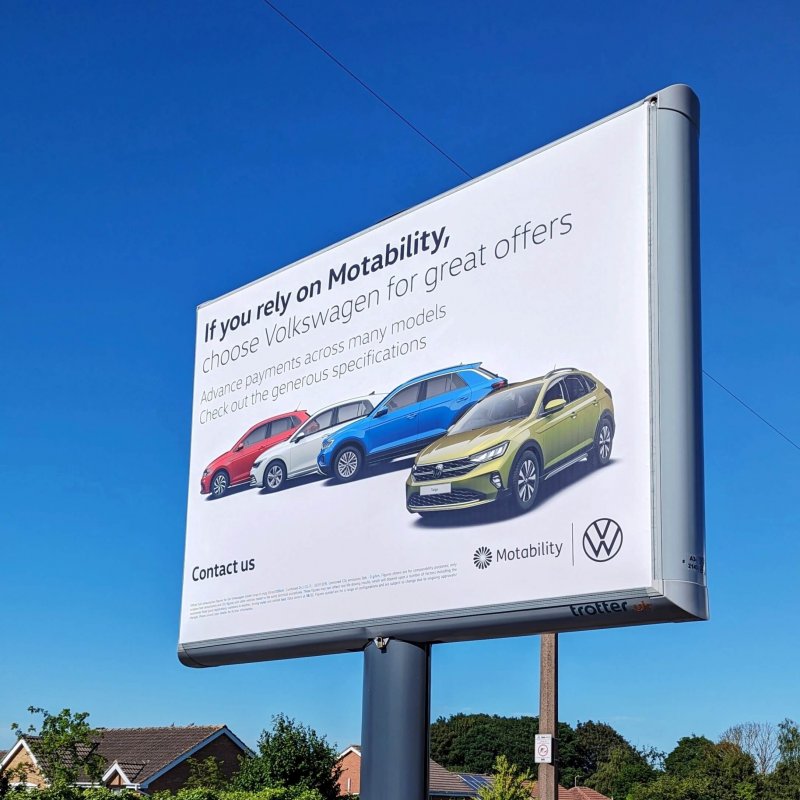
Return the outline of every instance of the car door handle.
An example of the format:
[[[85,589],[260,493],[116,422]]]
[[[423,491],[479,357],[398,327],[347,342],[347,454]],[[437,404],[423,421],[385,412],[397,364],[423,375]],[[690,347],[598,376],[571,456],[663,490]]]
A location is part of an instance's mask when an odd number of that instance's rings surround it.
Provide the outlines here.
[[[574,411],[573,410],[570,414],[570,416],[573,420],[574,419],[577,417],[577,413]]]
[[[464,395],[464,396],[457,398],[457,402],[460,402],[465,401],[469,399],[469,395]]]
[[[417,416],[417,412],[413,412],[406,415],[407,420],[408,419],[411,419]]]

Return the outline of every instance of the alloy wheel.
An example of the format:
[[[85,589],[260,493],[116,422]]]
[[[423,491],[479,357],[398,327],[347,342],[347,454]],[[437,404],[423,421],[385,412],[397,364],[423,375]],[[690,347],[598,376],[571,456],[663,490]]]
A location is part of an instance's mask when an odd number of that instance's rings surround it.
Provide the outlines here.
[[[212,493],[215,497],[220,497],[224,495],[228,486],[228,480],[224,473],[220,473],[214,476],[211,487]]]
[[[266,481],[269,489],[276,489],[282,484],[284,477],[282,467],[278,464],[274,464],[267,470]]]
[[[344,479],[351,478],[357,472],[359,464],[359,458],[357,453],[352,450],[345,450],[339,457],[337,461],[337,471],[340,477]]]
[[[601,428],[598,439],[598,446],[600,458],[602,462],[606,462],[610,458],[612,439],[612,434],[610,426],[608,422],[604,422]]]
[[[537,465],[533,457],[528,456],[524,458],[520,464],[517,474],[517,493],[520,500],[523,504],[529,503],[536,494],[538,479]]]

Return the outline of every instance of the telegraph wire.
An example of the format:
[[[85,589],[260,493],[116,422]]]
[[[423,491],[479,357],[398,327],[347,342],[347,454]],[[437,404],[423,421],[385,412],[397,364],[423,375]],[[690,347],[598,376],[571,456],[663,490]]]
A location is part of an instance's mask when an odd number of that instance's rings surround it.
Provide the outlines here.
[[[318,49],[397,117],[465,175],[469,180],[474,177],[452,157],[428,137],[407,118],[347,67],[328,50],[269,0],[262,1]],[[800,445],[779,429],[707,371],[703,369],[703,374],[740,404],[747,410],[796,449],[800,450]]]
[[[465,175],[468,179],[472,179],[472,175],[453,158],[434,142],[410,121],[338,59],[334,55],[277,7],[269,0],[262,1],[296,30],[381,103]]]
[[[703,374],[716,384],[745,408],[786,441],[800,451],[800,445],[793,440],[765,418],[758,412],[704,369]]]

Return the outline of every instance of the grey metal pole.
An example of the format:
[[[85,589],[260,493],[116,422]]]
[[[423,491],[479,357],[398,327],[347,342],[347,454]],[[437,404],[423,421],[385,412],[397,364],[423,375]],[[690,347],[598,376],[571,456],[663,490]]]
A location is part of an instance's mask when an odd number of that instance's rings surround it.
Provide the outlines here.
[[[428,741],[430,706],[430,645],[410,643],[394,639],[377,639],[365,648],[363,685],[360,800],[426,800],[428,792]]]
[[[539,763],[538,771],[538,800],[558,800],[558,747],[557,736],[558,714],[558,633],[546,633],[541,635],[540,672],[540,702],[539,733],[544,734],[551,734],[553,738],[552,764]]]

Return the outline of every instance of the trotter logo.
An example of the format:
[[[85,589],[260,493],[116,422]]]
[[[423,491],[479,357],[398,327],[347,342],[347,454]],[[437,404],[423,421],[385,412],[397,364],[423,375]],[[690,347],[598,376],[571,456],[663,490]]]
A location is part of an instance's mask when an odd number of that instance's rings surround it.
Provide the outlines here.
[[[596,562],[603,562],[608,561],[615,557],[621,548],[623,540],[622,530],[618,523],[611,519],[601,518],[591,523],[584,533],[582,541],[584,551],[589,558]]]
[[[486,547],[480,547],[475,552],[473,558],[474,563],[477,568],[482,570],[487,568],[492,563],[493,557],[491,551]]]

